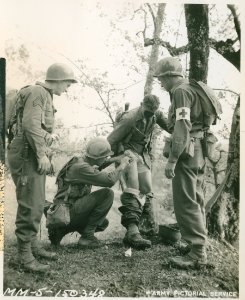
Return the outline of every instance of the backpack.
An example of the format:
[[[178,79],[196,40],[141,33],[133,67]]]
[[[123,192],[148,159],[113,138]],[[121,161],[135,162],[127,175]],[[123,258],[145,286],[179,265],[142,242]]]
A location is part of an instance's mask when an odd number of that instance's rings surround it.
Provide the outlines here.
[[[129,102],[125,103],[125,106],[124,111],[122,108],[118,110],[115,117],[114,128],[115,128],[122,118],[123,116],[129,112]],[[117,146],[117,150],[115,151],[115,155],[118,155],[124,152],[123,142],[128,141],[129,141],[132,135],[132,132],[130,132],[123,141],[119,142]]]
[[[23,113],[24,106],[25,104],[25,100],[21,98],[20,93],[21,90],[29,86],[30,85],[27,85],[20,89],[19,91],[15,89],[10,91],[6,96],[5,123],[5,129],[6,135],[8,139],[8,143],[10,144],[16,132],[17,116],[19,112]],[[23,101],[18,101],[21,100]]]
[[[73,179],[72,181],[66,182],[65,179],[68,169],[75,163],[78,161],[78,157],[74,156],[64,165],[57,175],[56,184],[58,188],[57,192],[54,198],[54,203],[62,202],[66,202],[68,199],[68,197],[73,198],[77,198],[82,197],[90,193],[91,191],[91,185],[82,183],[77,179]]]
[[[200,81],[197,81],[193,79],[190,79],[189,82],[190,84],[195,90],[200,97],[200,101],[202,108],[204,116],[204,128],[207,127],[209,128],[210,125],[216,125],[217,119],[220,119],[220,114],[222,114],[222,107],[218,99],[215,95],[212,89],[209,87],[204,83]]]
[[[18,96],[17,98],[18,91],[16,90],[12,90],[6,95],[6,99],[5,116],[5,132],[9,142],[13,139],[13,133],[11,129],[13,126],[14,121],[13,121],[15,113],[15,108],[17,100]]]

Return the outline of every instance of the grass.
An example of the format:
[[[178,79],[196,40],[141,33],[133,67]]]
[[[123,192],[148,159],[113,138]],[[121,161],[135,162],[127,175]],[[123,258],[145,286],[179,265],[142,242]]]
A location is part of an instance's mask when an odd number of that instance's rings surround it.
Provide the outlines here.
[[[208,254],[209,262],[206,268],[199,270],[180,270],[172,267],[169,262],[169,258],[179,254],[177,249],[173,246],[164,244],[157,239],[152,248],[145,251],[139,251],[133,250],[131,257],[125,257],[124,253],[127,249],[122,245],[122,239],[126,230],[120,224],[120,215],[118,211],[119,201],[119,191],[117,191],[113,207],[109,213],[110,225],[105,232],[97,234],[98,238],[105,240],[107,245],[99,249],[93,250],[81,250],[77,248],[78,234],[71,234],[65,237],[60,248],[57,250],[58,260],[50,263],[52,271],[46,275],[24,273],[17,263],[17,252],[14,231],[14,223],[16,211],[16,203],[13,183],[9,178],[6,182],[5,222],[4,283],[4,290],[7,294],[7,289],[16,289],[14,293],[21,289],[27,291],[27,295],[34,295],[39,291],[39,295],[48,296],[77,295],[100,295],[118,297],[146,297],[158,296],[183,297],[185,293],[195,293],[201,297],[210,297],[211,293],[217,292],[216,296],[221,296],[226,294],[217,294],[232,292],[238,296],[238,252],[227,247],[214,240],[209,239]],[[167,223],[173,221],[172,210],[163,210],[160,199],[158,202],[160,214],[158,215],[159,221]],[[40,238],[45,248],[50,249],[44,218],[42,221]],[[47,181],[47,196],[50,201],[55,192],[54,179],[49,177]]]

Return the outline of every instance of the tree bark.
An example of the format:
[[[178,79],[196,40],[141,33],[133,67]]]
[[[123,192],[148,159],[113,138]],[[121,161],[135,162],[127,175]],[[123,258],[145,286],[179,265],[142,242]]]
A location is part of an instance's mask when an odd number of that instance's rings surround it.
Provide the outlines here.
[[[229,153],[227,163],[227,172],[231,171],[227,182],[223,192],[217,202],[213,207],[210,213],[207,217],[207,223],[209,232],[214,235],[233,244],[238,240],[239,234],[239,201],[240,203],[239,194],[240,188],[239,184],[240,176],[240,171],[239,167],[240,161],[240,97],[239,97],[233,114],[230,137],[229,138]],[[224,53],[220,53],[225,58],[239,70],[240,70],[240,49],[236,52],[230,52],[230,55],[226,55],[230,50],[226,47]],[[234,5],[228,5],[228,6],[232,13],[234,20],[234,26],[240,42],[240,24]]]
[[[227,163],[227,172],[231,171],[224,189],[219,199],[213,207],[210,213],[207,217],[208,230],[212,235],[220,238],[227,241],[232,244],[237,241],[239,234],[239,193],[240,189],[239,180],[240,178],[239,173],[240,151],[240,98],[239,98],[234,112],[233,117],[229,142],[229,153]]]
[[[155,66],[158,60],[159,48],[160,45],[157,43],[153,43],[151,53],[149,59],[149,68],[148,72],[144,89],[144,95],[149,94],[152,92],[153,80],[153,76],[155,68]],[[166,4],[162,3],[158,5],[158,8],[156,17],[152,14],[154,25],[154,31],[153,40],[159,39],[160,34],[162,30],[162,26],[164,17],[164,13]]]
[[[190,69],[189,78],[191,78],[205,82],[207,82],[208,67],[209,51],[209,43],[208,45],[209,37],[209,26],[208,9],[208,5],[192,4],[185,4],[185,11],[187,31],[188,38],[189,42],[190,56]]]

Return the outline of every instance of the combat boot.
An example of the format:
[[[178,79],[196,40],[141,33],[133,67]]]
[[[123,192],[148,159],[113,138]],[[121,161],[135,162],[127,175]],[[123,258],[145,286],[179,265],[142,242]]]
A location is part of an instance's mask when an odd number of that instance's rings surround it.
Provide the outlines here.
[[[31,242],[25,242],[19,239],[17,240],[18,250],[18,256],[19,262],[21,266],[25,271],[38,272],[39,272],[43,273],[49,271],[50,267],[49,265],[42,264],[37,261],[33,255],[31,249]]]
[[[48,259],[53,260],[57,260],[57,256],[55,252],[46,251],[38,242],[37,238],[34,238],[31,243],[31,249],[34,256],[35,257],[39,257]]]
[[[83,234],[80,238],[78,242],[78,244],[79,248],[88,249],[93,249],[100,248],[100,247],[104,246],[104,243],[96,238],[94,235],[89,235]]]
[[[204,246],[198,245],[193,245],[189,253],[183,256],[178,256],[170,259],[170,262],[175,266],[182,269],[199,269],[207,264],[207,256],[206,251]]]
[[[141,236],[138,228],[136,224],[130,224],[127,229],[126,235],[125,236],[123,240],[123,244],[124,242],[125,246],[129,246],[136,249],[142,249],[150,248],[151,246],[151,241],[145,239]]]
[[[186,242],[182,240],[181,240],[175,244],[174,247],[179,251],[181,255],[185,255],[189,253],[190,252],[192,247],[191,248],[191,244],[189,244]]]

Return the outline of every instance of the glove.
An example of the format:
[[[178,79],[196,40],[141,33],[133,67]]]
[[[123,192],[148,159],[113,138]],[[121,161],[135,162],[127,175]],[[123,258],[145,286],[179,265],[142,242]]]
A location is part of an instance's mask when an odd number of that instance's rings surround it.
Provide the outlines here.
[[[170,179],[174,178],[175,174],[174,171],[176,164],[176,163],[167,162],[167,164],[165,168],[165,176],[169,179]]]
[[[38,167],[37,172],[42,175],[43,174],[49,171],[51,166],[51,165],[50,161],[46,155],[42,157],[37,159],[38,161]]]

